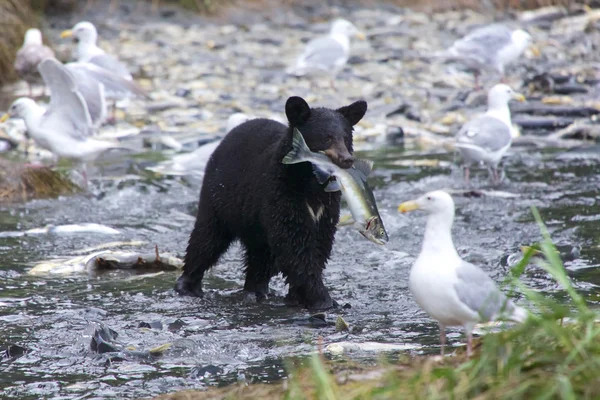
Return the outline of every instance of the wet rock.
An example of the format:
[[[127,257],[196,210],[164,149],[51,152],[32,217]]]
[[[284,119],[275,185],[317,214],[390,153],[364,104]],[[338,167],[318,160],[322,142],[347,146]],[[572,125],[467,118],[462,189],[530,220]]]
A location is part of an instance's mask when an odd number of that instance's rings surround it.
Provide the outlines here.
[[[511,106],[511,112],[514,114],[550,115],[580,118],[581,117],[591,117],[589,116],[600,114],[600,110],[594,107],[584,106],[569,106],[563,105],[557,106],[538,103],[528,103]]]
[[[421,117],[418,110],[414,106],[404,103],[399,106],[386,114],[386,117],[391,117],[398,114],[406,116],[407,119],[419,122],[421,121]]]
[[[187,97],[191,94],[191,90],[183,88],[179,88],[181,89],[177,89],[176,93],[175,91],[175,96],[182,97]]]
[[[573,118],[561,117],[548,117],[524,115],[518,115],[511,119],[513,123],[520,126],[521,128],[534,131],[535,130],[551,131],[556,129],[563,128],[571,124],[575,121]]]
[[[195,379],[201,378],[205,378],[211,376],[215,376],[223,373],[223,369],[220,367],[212,365],[208,365],[204,366],[197,366],[193,368],[190,373],[190,378]]]
[[[177,319],[173,322],[169,323],[167,329],[172,332],[176,332],[180,330],[187,325],[186,324],[186,323],[180,319]]]
[[[150,329],[161,330],[163,329],[163,325],[161,321],[157,321],[145,322],[143,321],[138,324],[139,329],[140,328],[146,328]]]
[[[310,315],[308,319],[308,320],[311,325],[312,326],[316,328],[326,327],[328,324],[326,318],[326,314],[324,313],[315,313],[317,314]]]
[[[0,204],[6,204],[38,198],[55,198],[61,195],[73,194],[80,191],[79,187],[72,182],[68,177],[61,173],[46,167],[29,167],[22,164],[3,159],[0,159]]]
[[[90,348],[91,350],[100,354],[108,352],[115,352],[121,350],[116,345],[112,343],[118,336],[117,332],[103,325],[100,325],[95,329],[91,339]]]
[[[8,346],[7,347],[3,355],[3,358],[11,359],[15,359],[20,357],[24,355],[24,354],[29,351],[24,347],[14,344]]]

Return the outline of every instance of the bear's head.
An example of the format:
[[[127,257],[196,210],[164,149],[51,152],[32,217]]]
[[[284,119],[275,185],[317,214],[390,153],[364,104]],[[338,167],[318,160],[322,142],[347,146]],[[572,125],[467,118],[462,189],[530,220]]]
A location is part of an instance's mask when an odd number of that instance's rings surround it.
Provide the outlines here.
[[[323,152],[337,165],[342,168],[349,168],[353,165],[354,159],[352,155],[353,151],[353,140],[352,136],[353,126],[359,122],[366,112],[367,108],[367,103],[361,100],[335,110],[324,108],[310,108],[306,101],[300,97],[290,97],[286,103],[285,109],[290,129],[290,138],[293,128],[298,128],[302,134],[309,148],[314,152]]]

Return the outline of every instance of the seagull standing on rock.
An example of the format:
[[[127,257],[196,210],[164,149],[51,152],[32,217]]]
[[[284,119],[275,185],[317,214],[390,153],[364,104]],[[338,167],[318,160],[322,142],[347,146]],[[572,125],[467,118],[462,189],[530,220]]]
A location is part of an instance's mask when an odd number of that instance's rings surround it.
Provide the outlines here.
[[[444,56],[451,60],[457,60],[473,70],[476,87],[480,89],[479,76],[483,70],[494,70],[499,74],[504,82],[505,66],[517,60],[531,43],[532,39],[531,35],[527,32],[521,29],[512,30],[504,25],[500,24],[493,24],[476,29],[464,37],[456,41],[446,52]],[[533,47],[533,51],[538,55],[539,51],[536,47]]]
[[[421,251],[411,269],[409,277],[409,287],[418,305],[430,316],[438,322],[440,329],[441,355],[444,355],[444,348],[446,341],[445,328],[449,326],[463,326],[467,336],[467,355],[472,356],[472,331],[477,323],[505,319],[521,323],[528,318],[528,311],[516,305],[501,292],[491,278],[480,268],[461,259],[454,246],[451,233],[455,212],[455,206],[452,197],[444,191],[432,191],[417,199],[400,204],[398,210],[403,213],[415,210],[422,210],[429,214],[427,222]]]
[[[524,101],[525,97],[521,94],[514,91],[508,86],[504,84],[497,84],[488,91],[488,108],[486,113],[471,120],[464,125],[457,134],[455,144],[465,162],[465,180],[469,184],[469,170],[471,163],[483,162],[489,166],[493,183],[498,183],[500,179],[497,168],[500,161],[512,144],[513,132],[510,111],[508,105],[510,100]]]
[[[348,60],[350,52],[350,37],[355,36],[362,40],[365,40],[365,35],[360,31],[349,21],[342,19],[337,19],[332,24],[329,34],[325,36],[313,39],[307,43],[304,51],[297,59],[295,64],[286,70],[290,74],[298,76],[309,75],[329,75],[331,87],[335,88],[334,80],[337,75],[344,67]]]
[[[61,38],[73,37],[77,44],[76,54],[77,66],[74,66],[80,70],[86,69],[85,73],[89,74],[93,74],[93,78],[103,83],[105,91],[105,98],[114,100],[112,109],[113,119],[116,106],[116,101],[122,99],[129,97],[130,93],[143,97],[148,97],[144,90],[137,86],[133,80],[132,76],[125,65],[113,56],[108,54],[97,45],[97,40],[98,36],[96,28],[91,22],[84,21],[78,23],[70,30],[66,30],[61,33]]]
[[[22,47],[18,51],[15,58],[14,67],[17,74],[21,78],[27,83],[29,91],[29,96],[32,97],[32,84],[37,83],[41,80],[39,72],[37,68],[39,63],[46,58],[55,56],[53,50],[43,44],[41,31],[35,28],[27,29]]]

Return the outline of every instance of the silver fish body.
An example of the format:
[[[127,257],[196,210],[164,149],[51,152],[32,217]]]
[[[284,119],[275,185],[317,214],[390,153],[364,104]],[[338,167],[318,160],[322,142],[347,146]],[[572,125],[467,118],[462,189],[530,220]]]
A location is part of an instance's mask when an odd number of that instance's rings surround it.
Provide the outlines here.
[[[322,184],[328,183],[324,190],[332,192],[340,189],[353,217],[355,228],[365,237],[374,243],[384,245],[389,239],[381,218],[379,214],[373,193],[367,183],[367,177],[372,168],[372,162],[361,160],[355,160],[353,168],[343,169],[334,164],[325,154],[313,152],[309,149],[300,131],[295,127],[293,134],[293,141],[292,150],[283,158],[282,163],[287,164],[294,164],[304,162],[309,162],[313,165],[313,169],[318,181]]]

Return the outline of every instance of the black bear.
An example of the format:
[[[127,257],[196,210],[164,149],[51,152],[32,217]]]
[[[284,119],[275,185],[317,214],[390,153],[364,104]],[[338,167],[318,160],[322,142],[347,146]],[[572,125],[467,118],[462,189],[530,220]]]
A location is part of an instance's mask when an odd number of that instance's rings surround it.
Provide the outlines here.
[[[353,166],[353,127],[366,114],[367,102],[359,101],[338,109],[312,108],[301,97],[290,97],[286,103],[285,110],[289,126],[267,119],[254,119],[240,125],[227,134],[215,150],[207,164],[199,201],[196,221],[188,243],[183,271],[175,286],[177,293],[201,297],[203,273],[214,265],[234,240],[239,239],[245,249],[246,276],[244,290],[260,300],[267,296],[270,277],[282,272],[289,286],[285,304],[302,306],[312,309],[327,309],[335,306],[323,281],[323,271],[330,256],[340,212],[340,192],[324,192],[324,185],[318,183],[309,162],[284,166],[281,161],[292,148],[293,129],[298,127],[311,151],[323,151],[335,163],[344,169]]]

